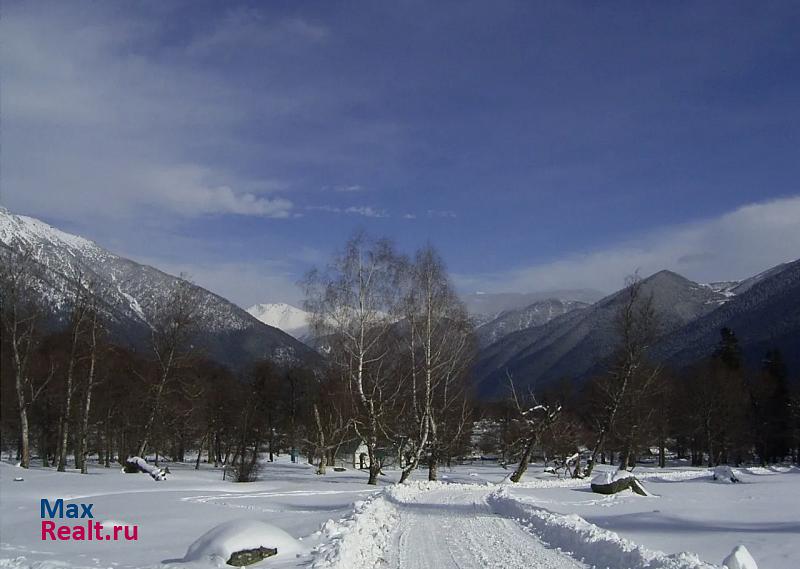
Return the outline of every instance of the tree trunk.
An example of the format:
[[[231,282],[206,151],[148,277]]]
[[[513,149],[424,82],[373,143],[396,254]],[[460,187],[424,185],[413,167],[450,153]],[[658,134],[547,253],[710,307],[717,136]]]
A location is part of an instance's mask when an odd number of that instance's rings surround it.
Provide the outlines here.
[[[519,482],[527,470],[533,449],[537,441],[537,437],[531,437],[526,444],[518,465],[514,472],[509,479],[515,483]]]
[[[81,474],[88,474],[87,460],[88,454],[88,429],[94,382],[96,359],[96,328],[97,324],[95,315],[92,325],[90,349],[90,360],[86,388],[80,437],[79,452],[81,459]]]
[[[22,382],[21,373],[17,372],[16,388],[18,401],[20,420],[20,466],[23,468],[29,468],[30,462],[29,431],[26,401]]]

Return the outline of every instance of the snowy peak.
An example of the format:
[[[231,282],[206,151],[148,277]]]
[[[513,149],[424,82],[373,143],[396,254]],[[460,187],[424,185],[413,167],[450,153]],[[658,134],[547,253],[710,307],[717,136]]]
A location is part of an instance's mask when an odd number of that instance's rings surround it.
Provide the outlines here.
[[[263,303],[256,304],[247,309],[247,312],[260,321],[268,325],[279,329],[299,339],[306,335],[309,327],[308,320],[309,315],[306,311],[286,303]]]
[[[0,207],[0,262],[6,262],[9,252],[30,250],[39,268],[38,287],[40,291],[40,302],[56,322],[66,317],[76,276],[93,282],[98,290],[114,340],[138,349],[147,347],[151,324],[170,293],[183,280],[152,267],[140,264],[115,254],[84,238],[62,231],[34,218],[14,214]],[[199,286],[190,284],[197,298],[197,315],[199,326],[197,346],[208,357],[235,368],[245,366],[253,361],[266,358],[287,366],[303,361],[316,361],[317,357],[309,348],[283,332],[260,322],[231,302]]]
[[[38,248],[44,245],[85,253],[90,251],[99,252],[103,250],[93,242],[82,237],[64,232],[40,220],[26,216],[13,214],[5,208],[0,207],[0,242],[10,246],[15,243]]]

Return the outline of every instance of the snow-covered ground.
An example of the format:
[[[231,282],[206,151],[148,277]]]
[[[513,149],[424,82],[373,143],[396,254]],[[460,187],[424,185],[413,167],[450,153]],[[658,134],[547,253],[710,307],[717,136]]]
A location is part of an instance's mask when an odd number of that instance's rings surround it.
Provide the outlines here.
[[[239,484],[221,480],[222,471],[203,464],[198,472],[190,465],[168,464],[172,473],[165,482],[157,482],[145,474],[122,474],[119,469],[91,468],[89,476],[35,468],[28,471],[0,462],[0,568],[97,567],[115,569],[164,566],[190,568],[219,566],[220,560],[197,552],[222,551],[232,543],[259,543],[261,532],[280,543],[278,555],[260,562],[257,567],[371,568],[376,567],[482,567],[636,567],[703,568],[720,564],[736,545],[744,544],[762,569],[780,569],[800,566],[800,469],[735,469],[741,484],[716,483],[707,470],[676,467],[663,470],[641,468],[635,473],[654,497],[641,497],[629,492],[609,497],[591,493],[587,481],[559,480],[533,466],[522,485],[502,483],[508,472],[495,465],[466,465],[443,471],[443,484],[416,483],[394,487],[395,474],[389,471],[378,488],[366,486],[366,473],[350,470],[317,477],[310,466],[282,461],[264,466],[259,483]],[[138,541],[42,541],[41,534],[40,500],[64,498],[67,503],[93,503],[94,521],[138,527]],[[85,520],[54,520],[76,526]]]

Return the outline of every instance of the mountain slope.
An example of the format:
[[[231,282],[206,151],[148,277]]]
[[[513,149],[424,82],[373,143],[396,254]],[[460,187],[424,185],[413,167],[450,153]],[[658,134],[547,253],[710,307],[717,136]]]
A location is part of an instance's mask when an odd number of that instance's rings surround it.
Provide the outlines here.
[[[69,297],[69,282],[78,277],[93,281],[101,293],[114,337],[138,349],[145,349],[151,322],[158,307],[181,279],[114,254],[91,241],[56,229],[37,219],[13,214],[0,207],[0,245],[7,250],[31,249],[41,269],[41,300],[54,316],[62,316]],[[191,285],[197,295],[201,325],[196,343],[208,356],[237,369],[257,359],[268,358],[282,365],[317,361],[318,354],[282,331],[264,324],[231,302],[199,286]]]
[[[306,311],[291,305],[284,303],[263,303],[254,305],[247,309],[247,312],[265,324],[279,329],[283,331],[297,339],[301,339],[308,335],[309,329],[308,319],[309,315]]]
[[[575,301],[590,304],[602,299],[606,294],[592,289],[567,289],[563,290],[553,290],[530,293],[486,293],[480,292],[462,295],[462,299],[468,311],[478,326],[487,323],[501,315],[503,312],[522,309],[535,303],[555,299],[563,301]]]
[[[781,349],[786,363],[796,374],[800,367],[800,260],[780,265],[744,281],[733,290],[737,295],[712,312],[693,321],[663,338],[653,351],[654,357],[679,367],[709,356],[715,348],[720,338],[719,330],[725,326],[735,331],[746,359],[752,366],[758,366],[767,349],[776,348]]]
[[[543,325],[557,317],[572,311],[587,308],[591,304],[573,300],[562,300],[554,298],[536,302],[523,308],[501,312],[496,318],[477,327],[476,334],[480,346],[485,347],[490,345],[511,333],[528,328]]]
[[[543,325],[513,333],[481,351],[476,366],[476,376],[479,392],[487,397],[502,394],[507,373],[511,373],[520,386],[534,385],[541,387],[562,377],[582,378],[612,353],[616,344],[615,316],[624,298],[620,290],[585,309],[569,312]],[[642,280],[643,295],[653,295],[655,307],[660,316],[660,325],[663,333],[669,333],[714,310],[726,299],[725,295],[691,281],[671,271],[662,271]]]

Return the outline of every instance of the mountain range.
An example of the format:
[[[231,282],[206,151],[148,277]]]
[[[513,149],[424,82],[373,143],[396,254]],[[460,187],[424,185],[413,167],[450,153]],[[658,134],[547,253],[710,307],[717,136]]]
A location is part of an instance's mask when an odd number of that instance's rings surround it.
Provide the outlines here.
[[[564,378],[580,381],[603,370],[603,362],[612,354],[617,343],[614,320],[623,298],[622,290],[606,296],[588,288],[523,294],[473,294],[462,297],[476,324],[479,351],[473,373],[478,394],[490,398],[502,395],[509,373],[519,385],[543,387]],[[725,326],[736,331],[744,356],[751,366],[757,366],[767,349],[780,348],[791,371],[800,372],[800,260],[779,265],[745,280],[699,284],[671,271],[661,271],[642,280],[642,293],[652,296],[659,322],[659,339],[650,351],[653,358],[678,369],[711,355],[719,339],[719,330]],[[31,249],[40,268],[40,298],[53,319],[65,318],[71,282],[77,277],[94,282],[100,293],[113,338],[137,350],[146,350],[155,311],[175,286],[186,280],[115,254],[86,239],[59,230],[43,222],[0,208],[0,252]],[[302,342],[314,343],[308,336],[308,313],[285,303],[257,304],[246,310],[212,292],[190,283],[198,299],[201,327],[196,345],[210,357],[237,369],[265,357],[283,366],[320,363],[322,356]]]
[[[19,251],[24,248],[32,251],[40,270],[41,299],[52,318],[62,317],[69,300],[70,283],[78,276],[85,281],[91,280],[102,297],[102,304],[108,317],[110,331],[115,340],[138,350],[145,350],[156,309],[182,279],[117,255],[84,238],[61,231],[37,219],[14,214],[0,207],[0,248]],[[255,360],[267,358],[283,366],[319,361],[315,352],[280,329],[263,323],[233,303],[197,285],[190,284],[197,298],[200,327],[197,336],[197,346],[209,357],[238,369]]]
[[[767,348],[780,348],[790,369],[800,369],[800,260],[775,267],[741,282],[698,284],[670,271],[660,271],[641,281],[643,294],[652,296],[660,327],[659,340],[650,353],[653,358],[679,368],[711,355],[718,341],[720,328],[729,327],[737,333],[745,358],[752,365],[757,365]],[[500,396],[505,388],[507,374],[511,374],[519,385],[543,387],[562,378],[580,380],[602,371],[603,363],[613,352],[617,343],[614,319],[623,300],[621,290],[587,307],[570,311],[543,324],[523,329],[507,335],[480,351],[475,369],[477,392],[486,397]]]

